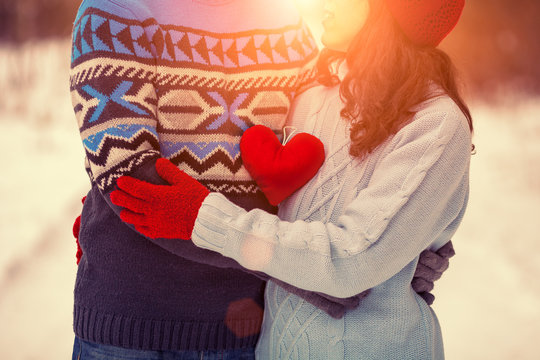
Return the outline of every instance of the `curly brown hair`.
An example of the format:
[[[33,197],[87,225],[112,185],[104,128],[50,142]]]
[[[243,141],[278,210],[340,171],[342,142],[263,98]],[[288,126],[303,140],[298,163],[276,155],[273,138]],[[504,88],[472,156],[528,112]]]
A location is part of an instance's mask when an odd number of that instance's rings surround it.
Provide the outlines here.
[[[456,70],[449,56],[442,50],[432,47],[420,47],[409,41],[401,31],[386,6],[385,0],[369,0],[370,10],[365,23],[350,45],[346,54],[328,49],[322,50],[317,64],[318,80],[322,85],[335,86],[339,81],[331,70],[334,63],[341,60],[346,61],[349,70],[340,86],[340,95],[345,104],[340,115],[351,122],[351,140],[350,155],[357,157],[362,157],[368,154],[412,119],[415,106],[429,99],[445,93],[456,103],[467,118],[471,132],[473,128],[471,113],[459,93],[456,77]],[[441,92],[433,92],[432,84],[437,85]]]

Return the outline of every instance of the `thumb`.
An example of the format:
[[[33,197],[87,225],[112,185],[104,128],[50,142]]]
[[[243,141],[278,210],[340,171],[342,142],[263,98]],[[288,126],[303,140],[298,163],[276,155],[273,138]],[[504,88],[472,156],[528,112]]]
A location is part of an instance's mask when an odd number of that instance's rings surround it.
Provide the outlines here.
[[[179,184],[185,182],[185,178],[186,174],[182,171],[175,165],[169,160],[164,158],[159,158],[156,162],[156,170],[159,176],[172,185]]]

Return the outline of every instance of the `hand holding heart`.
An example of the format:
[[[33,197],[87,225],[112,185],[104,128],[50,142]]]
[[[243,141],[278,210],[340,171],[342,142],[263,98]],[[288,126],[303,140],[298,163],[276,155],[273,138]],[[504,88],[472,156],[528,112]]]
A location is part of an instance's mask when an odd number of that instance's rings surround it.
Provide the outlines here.
[[[256,125],[245,131],[240,142],[241,154],[244,166],[257,183],[272,205],[278,204],[308,182],[318,171],[325,159],[324,147],[321,141],[314,136],[306,133],[299,133],[283,146],[272,130],[266,126]]]
[[[118,189],[112,192],[110,197],[113,204],[124,208],[120,214],[121,219],[125,222],[133,225],[137,231],[151,238],[171,238],[190,239],[199,209],[209,192],[203,185],[182,171],[168,160],[163,158],[156,161],[156,172],[171,185],[155,185],[127,176],[121,177],[117,182]],[[267,197],[271,204],[276,205],[310,180],[317,172],[324,161],[324,146],[317,137],[304,133],[297,134],[285,145],[281,144],[274,133],[267,127],[258,125],[246,130],[240,142],[241,155],[245,166]]]

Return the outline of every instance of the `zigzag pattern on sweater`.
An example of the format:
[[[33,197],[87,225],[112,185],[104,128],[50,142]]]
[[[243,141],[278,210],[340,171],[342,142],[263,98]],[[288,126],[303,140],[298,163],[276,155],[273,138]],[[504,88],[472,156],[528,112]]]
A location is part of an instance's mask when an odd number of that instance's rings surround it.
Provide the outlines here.
[[[134,131],[128,130],[123,133],[115,134],[113,128],[108,129],[96,135],[94,135],[82,140],[86,150],[87,159],[93,164],[106,167],[116,156],[118,154],[113,154],[117,149],[121,149],[125,152],[137,151],[143,145],[148,145],[155,149],[160,147],[154,132],[139,125],[131,125],[138,130]],[[92,138],[97,138],[92,142]]]
[[[237,181],[215,180],[211,181],[207,180],[200,181],[205,186],[212,192],[217,192],[221,193],[225,195],[246,195],[263,194],[259,188],[254,181]]]
[[[224,165],[228,173],[235,174],[243,167],[239,154],[239,142],[241,134],[248,128],[256,124],[264,124],[275,129],[281,128],[288,110],[291,94],[279,91],[240,92],[231,101],[217,91],[201,91],[177,89],[162,92],[157,105],[160,120],[156,127],[149,117],[154,111],[156,101],[153,87],[146,83],[136,85],[132,82],[112,77],[108,82],[112,90],[93,89],[92,82],[77,86],[72,90],[72,94],[79,120],[87,155],[98,177],[106,170],[108,164],[115,163],[128,152],[138,150],[143,144],[155,149],[160,149],[164,156],[195,171],[195,177],[202,180],[201,174],[218,164]],[[115,114],[132,115],[128,118],[110,118]],[[233,136],[227,141],[222,140],[224,136]]]
[[[100,175],[96,176],[95,172],[92,168],[91,178],[97,185],[101,189],[107,191],[111,189],[117,179],[123,175],[131,173],[137,168],[141,166],[144,162],[159,158],[162,155],[157,151],[145,151],[132,155],[130,158],[126,159],[110,169],[106,172]]]
[[[191,67],[205,68],[209,66],[219,68],[223,71],[243,71],[245,67],[255,66],[259,67],[263,66],[274,67],[301,61],[317,52],[315,43],[304,23],[273,31],[265,30],[256,30],[243,34],[219,34],[178,26],[158,24],[156,20],[151,18],[141,23],[116,16],[94,8],[91,13],[83,16],[74,26],[73,39],[72,63],[76,64],[84,60],[84,55],[97,51],[105,53],[114,53],[116,57],[123,58],[136,57],[150,64],[156,59],[162,63],[187,63]]]
[[[155,81],[158,76],[155,72],[155,67],[149,65],[145,65],[133,60],[123,60],[110,58],[108,61],[104,61],[104,58],[97,58],[85,62],[73,67],[70,79],[70,86],[73,88],[80,84],[84,84],[93,79],[104,77],[117,78],[122,78],[129,81],[151,83]]]
[[[172,156],[163,155],[176,164],[181,165],[183,169],[186,166],[195,171],[196,174],[202,174],[206,172],[217,164],[225,166],[230,172],[235,173],[239,171],[242,167],[242,162],[239,156],[232,158],[227,151],[220,146],[219,146],[208,154],[201,158],[187,147]]]
[[[204,173],[219,164],[222,173],[236,174],[243,167],[239,153],[239,139],[244,130],[255,124],[264,124],[277,130],[282,127],[291,100],[283,91],[248,93],[239,93],[230,103],[217,91],[204,92],[175,90],[163,94],[157,107],[161,122],[157,123],[147,115],[154,111],[152,108],[155,101],[150,95],[154,90],[146,85],[134,89],[133,94],[127,91],[131,84],[124,80],[115,80],[119,84],[110,95],[100,93],[89,85],[79,86],[72,90],[75,111],[78,115],[83,142],[95,178],[101,178],[110,166],[125,158],[131,152],[145,149],[160,149],[163,155],[181,166],[184,170],[191,169],[198,180],[205,180]],[[132,115],[128,118],[114,118],[114,114]],[[108,179],[100,184],[110,184]],[[115,84],[112,78],[109,83]]]
[[[204,88],[221,89],[227,91],[239,91],[256,88],[264,89],[297,88],[299,84],[305,83],[314,77],[313,69],[304,72],[299,75],[283,76],[277,76],[270,71],[266,76],[262,71],[236,78],[229,76],[218,75],[214,72],[195,74],[189,69],[177,69],[171,68],[172,72],[156,74],[151,66],[144,67],[139,63],[134,63],[115,59],[114,63],[103,64],[92,61],[85,62],[77,67],[70,78],[70,84],[72,88],[81,83],[85,83],[94,78],[105,77],[120,77],[131,81],[153,83],[163,87],[180,88]]]
[[[122,171],[132,169],[134,164],[143,162],[134,160],[145,152],[158,152],[213,190],[233,194],[257,194],[258,190],[242,164],[239,152],[239,143],[242,133],[252,125],[263,124],[277,131],[283,127],[295,89],[314,76],[312,64],[318,51],[308,29],[302,23],[272,30],[255,30],[243,33],[215,34],[183,27],[157,24],[152,18],[141,22],[124,18],[90,7],[75,25],[72,46],[71,93],[92,178],[102,190],[108,190]],[[215,179],[235,179],[225,183]]]
[[[72,88],[81,83],[85,83],[94,78],[105,77],[120,77],[127,80],[154,83],[162,87],[181,88],[216,88],[228,91],[240,91],[253,88],[272,89],[287,87],[297,87],[300,83],[305,83],[314,77],[314,68],[309,69],[298,76],[298,72],[285,75],[291,71],[283,70],[279,71],[280,76],[276,76],[276,71],[269,70],[252,72],[248,74],[228,74],[200,69],[198,73],[194,73],[195,69],[175,67],[173,63],[166,73],[155,74],[155,67],[131,60],[116,59],[103,63],[104,58],[90,60],[75,66],[70,79],[70,84]]]

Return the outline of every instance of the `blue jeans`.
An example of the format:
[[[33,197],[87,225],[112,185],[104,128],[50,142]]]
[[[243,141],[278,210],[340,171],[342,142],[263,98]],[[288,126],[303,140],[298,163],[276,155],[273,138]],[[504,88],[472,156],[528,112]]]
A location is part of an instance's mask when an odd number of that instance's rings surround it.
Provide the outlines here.
[[[254,348],[211,351],[154,351],[136,350],[88,342],[76,337],[75,338],[72,360],[219,360],[255,360]]]

